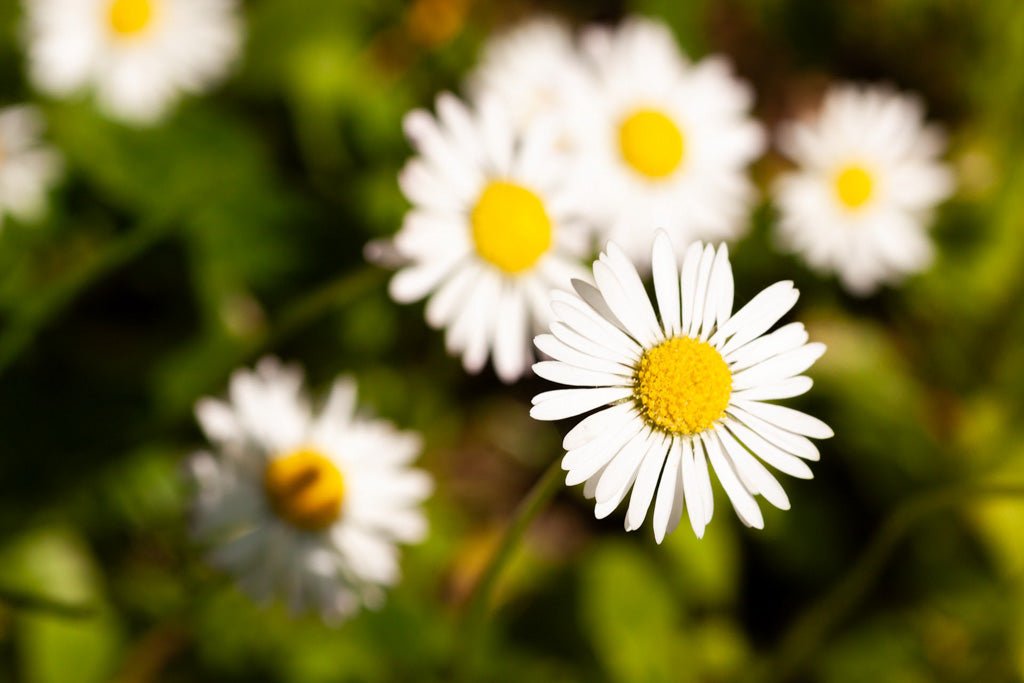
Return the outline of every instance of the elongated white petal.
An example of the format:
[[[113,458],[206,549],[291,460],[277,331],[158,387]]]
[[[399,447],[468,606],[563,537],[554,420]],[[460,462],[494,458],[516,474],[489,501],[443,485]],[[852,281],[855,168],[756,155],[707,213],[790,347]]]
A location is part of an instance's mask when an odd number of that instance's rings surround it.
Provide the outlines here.
[[[703,246],[701,242],[693,242],[686,250],[680,272],[680,293],[682,312],[682,330],[688,334],[693,322],[698,273],[703,252]]]
[[[659,231],[656,235],[652,252],[652,273],[658,307],[664,332],[668,338],[679,334],[681,327],[681,309],[679,285],[679,277],[674,249],[665,231]]]
[[[681,482],[680,475],[680,465],[682,449],[678,439],[673,439],[663,469],[657,491],[653,516],[653,525],[656,542],[660,544],[668,533],[674,511],[682,511],[682,491],[678,490]]]
[[[763,290],[731,317],[716,332],[710,339],[711,344],[719,348],[725,354],[723,346],[730,338],[742,330],[750,329],[755,330],[777,313],[775,320],[777,320],[789,310],[795,302],[793,283],[789,281],[780,281]],[[772,322],[767,322],[761,330],[762,332],[771,327]],[[761,333],[757,332],[747,339],[752,339]]]
[[[597,412],[584,418],[571,429],[565,436],[562,443],[563,449],[572,450],[590,442],[617,428],[621,424],[633,419],[640,420],[639,416],[635,414],[635,410],[631,402],[623,402]]]
[[[760,385],[747,389],[734,391],[731,396],[731,400],[775,400],[796,397],[805,393],[812,387],[813,382],[808,376],[802,376],[792,377],[773,384]]]
[[[632,339],[608,321],[601,317],[582,301],[572,296],[555,290],[552,294],[552,309],[558,318],[578,333],[603,345],[622,355],[639,354],[641,347]]]
[[[612,386],[632,386],[633,382],[631,378],[620,375],[594,371],[581,368],[559,361],[543,361],[533,364],[533,370],[538,376],[551,381],[572,386],[587,386],[591,387]]]
[[[626,326],[628,333],[644,347],[648,347],[656,343],[657,339],[654,331],[647,328],[639,313],[638,302],[630,299],[609,266],[601,260],[593,264],[594,275],[603,298],[619,320]]]
[[[550,334],[538,335],[534,340],[535,346],[543,353],[559,361],[581,368],[594,371],[621,375],[631,377],[634,371],[626,366],[607,360],[602,357],[595,357],[574,349]]]
[[[771,473],[754,457],[725,429],[720,429],[716,434],[740,477],[752,493],[761,495],[773,505],[778,508],[784,510],[790,509],[790,503],[788,497],[783,488]]]
[[[791,476],[802,479],[813,479],[813,473],[805,462],[796,456],[783,450],[772,444],[738,421],[726,418],[724,425],[739,441],[757,457],[774,468]]]
[[[725,355],[741,348],[746,344],[760,336],[769,329],[794,306],[799,296],[799,292],[795,289],[790,289],[779,294],[774,300],[766,302],[764,308],[746,322],[721,348],[721,353]]]
[[[566,480],[568,485],[573,485],[588,480],[598,472],[603,471],[617,454],[631,441],[644,438],[646,431],[645,423],[641,420],[635,420],[622,425],[614,432],[610,433],[607,439],[596,440],[570,452],[563,458],[563,468],[569,470]]]
[[[660,337],[661,328],[649,297],[641,279],[635,267],[626,255],[613,241],[607,245],[603,260],[611,267],[615,276],[634,305],[640,322],[656,338]]]
[[[639,347],[629,353],[625,353],[593,340],[587,338],[561,322],[553,322],[550,329],[553,335],[560,341],[568,346],[588,355],[601,358],[631,367],[640,356],[640,351]]]
[[[735,404],[749,413],[787,431],[813,438],[822,439],[831,438],[834,434],[833,430],[826,424],[817,418],[787,407],[757,401],[735,400]]]
[[[556,420],[563,419],[591,411],[597,408],[629,397],[632,393],[632,389],[628,387],[608,387],[604,388],[572,389],[554,390],[540,394],[534,398],[535,404],[529,413],[532,417],[539,420]]]
[[[652,441],[637,473],[625,519],[625,526],[627,531],[632,531],[641,527],[646,517],[658,483],[658,479],[666,459],[670,441],[660,434],[655,433],[655,437]]]
[[[815,461],[820,460],[820,454],[815,444],[805,437],[782,429],[755,416],[737,407],[729,406],[727,410],[727,414],[741,421],[764,438],[782,449],[806,460]]]
[[[763,516],[755,499],[740,481],[735,472],[732,465],[724,456],[720,442],[706,432],[701,435],[701,440],[704,444],[706,451],[717,476],[728,496],[737,514],[746,525],[761,529],[764,525]]]
[[[723,243],[719,248],[718,258],[723,260],[724,264],[719,266],[716,270],[716,280],[715,287],[718,291],[718,303],[716,313],[716,328],[724,325],[732,315],[735,286],[731,263],[728,256],[728,247]]]
[[[635,438],[626,444],[610,463],[604,473],[596,491],[596,498],[597,502],[603,502],[616,495],[621,486],[622,482],[634,476],[642,459],[655,439],[654,433],[647,429],[642,438]]]
[[[571,282],[572,287],[579,297],[597,313],[628,335],[631,334],[626,324],[617,317],[610,307],[599,289],[590,283],[575,278]]]
[[[707,340],[715,330],[720,317],[719,308],[725,303],[722,299],[727,287],[729,287],[728,295],[730,308],[732,295],[731,288],[732,282],[731,267],[728,258],[726,245],[722,244],[716,252],[709,277],[709,286],[705,301],[705,307],[699,336],[701,340]]]
[[[714,507],[714,496],[704,447],[700,439],[695,437],[691,439],[697,473],[697,480],[701,488],[701,500],[702,500],[705,523],[710,523],[713,515]]]
[[[777,382],[800,374],[809,368],[826,350],[824,344],[813,342],[802,347],[773,357],[738,373],[733,376],[733,390],[741,390],[764,384]]]
[[[706,245],[702,254],[697,276],[694,298],[693,316],[688,333],[692,337],[698,337],[704,321],[704,312],[707,305],[707,296],[711,271],[715,257],[714,248],[709,244]]]
[[[695,462],[695,458],[691,442],[688,438],[681,442],[681,473],[687,512],[693,531],[698,538],[702,538],[706,527],[706,522],[702,497],[702,485],[698,478],[699,474]]]
[[[750,342],[741,348],[729,354],[725,359],[734,373],[757,364],[772,357],[795,349],[807,343],[808,335],[802,323],[790,323],[769,334],[763,336]]]

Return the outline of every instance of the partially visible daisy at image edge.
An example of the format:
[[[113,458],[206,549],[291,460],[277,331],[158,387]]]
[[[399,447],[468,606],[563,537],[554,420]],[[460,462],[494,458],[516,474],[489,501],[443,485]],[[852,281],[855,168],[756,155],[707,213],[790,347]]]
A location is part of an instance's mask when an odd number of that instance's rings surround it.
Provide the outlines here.
[[[425,472],[408,467],[422,449],[419,434],[397,430],[390,422],[356,415],[356,383],[346,376],[336,380],[321,408],[315,411],[304,393],[302,371],[270,357],[260,360],[254,370],[237,370],[231,378],[228,402],[205,397],[196,406],[197,420],[214,449],[195,454],[187,466],[196,488],[191,531],[196,541],[209,547],[209,562],[235,576],[241,589],[259,603],[282,598],[294,614],[316,610],[329,623],[337,623],[363,607],[375,608],[383,602],[385,589],[400,581],[397,543],[417,543],[425,537],[428,525],[419,504],[432,492],[432,481]]]
[[[240,52],[243,31],[235,0],[21,0],[27,16],[26,36],[30,77],[35,86],[49,95],[65,98],[91,87],[102,110],[112,118],[138,125],[153,124],[162,118],[181,95],[200,93],[223,79]]]
[[[885,284],[896,284],[906,276],[923,270],[931,263],[933,248],[927,230],[933,208],[954,192],[953,173],[940,159],[946,143],[939,128],[924,123],[924,106],[918,98],[881,86],[837,85],[827,92],[820,110],[811,120],[788,122],[779,131],[779,147],[797,166],[796,170],[781,176],[773,192],[781,214],[776,233],[783,247],[800,255],[816,271],[836,274],[846,290],[857,295],[869,295]]]
[[[445,329],[445,344],[450,354],[460,355],[466,372],[478,373],[490,358],[500,380],[510,384],[528,371],[533,358],[530,340],[551,318],[546,296],[552,288],[568,289],[571,278],[584,275],[580,260],[589,249],[591,234],[582,217],[581,197],[565,156],[557,150],[558,128],[547,119],[537,120],[520,133],[512,126],[501,104],[493,98],[484,98],[472,108],[447,92],[437,97],[436,116],[418,109],[405,115],[404,130],[418,154],[407,163],[399,175],[399,186],[412,205],[392,243],[404,265],[390,281],[389,291],[395,302],[408,303],[428,298],[424,316],[431,327]]]
[[[764,521],[756,496],[781,509],[790,509],[789,497],[767,466],[795,477],[809,480],[813,475],[806,462],[819,460],[819,451],[810,438],[830,438],[834,433],[822,420],[772,402],[808,392],[813,380],[802,374],[826,351],[823,344],[810,342],[803,324],[794,322],[768,332],[793,306],[799,296],[791,281],[781,281],[763,290],[741,309],[733,313],[734,281],[726,247],[692,243],[679,266],[668,234],[657,232],[651,257],[656,307],[652,303],[634,266],[613,241],[592,266],[596,286],[574,280],[575,293],[553,292],[550,300],[556,319],[548,333],[536,337],[536,347],[552,358],[534,365],[537,376],[572,387],[537,394],[530,413],[537,420],[560,420],[589,413],[564,436],[566,485],[584,484],[585,497],[596,500],[595,516],[605,518],[629,496],[624,526],[628,532],[640,528],[651,509],[655,539],[659,543],[677,526],[685,509],[696,536],[702,537],[713,512],[712,471],[724,489],[739,519],[748,526],[762,529]]]
[[[42,138],[44,123],[41,113],[34,107],[25,104],[0,108],[0,229],[7,214],[23,221],[33,221],[39,219],[46,209],[47,192],[60,175],[63,164],[60,156],[55,149],[43,143]]]

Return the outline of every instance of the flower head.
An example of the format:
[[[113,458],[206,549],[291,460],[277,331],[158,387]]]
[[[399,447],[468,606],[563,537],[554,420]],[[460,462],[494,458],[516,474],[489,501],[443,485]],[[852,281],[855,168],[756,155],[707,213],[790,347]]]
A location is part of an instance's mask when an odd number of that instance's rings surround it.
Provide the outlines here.
[[[583,272],[577,260],[587,248],[590,234],[581,220],[571,176],[556,145],[557,129],[541,120],[517,134],[499,103],[489,97],[473,110],[448,93],[437,98],[437,118],[419,109],[405,118],[405,131],[419,155],[408,162],[398,179],[404,193],[413,205],[393,243],[408,264],[391,280],[390,293],[397,302],[409,302],[430,296],[425,315],[430,326],[446,328],[446,345],[451,353],[461,354],[467,372],[480,372],[490,355],[499,378],[511,383],[527,371],[533,355],[528,345],[534,329],[542,327],[550,316],[545,297],[550,288],[568,288],[571,278]]]
[[[748,116],[753,99],[750,89],[732,75],[724,58],[714,57],[690,64],[680,52],[667,26],[647,19],[631,19],[614,29],[601,27],[588,29],[582,37],[582,48],[596,79],[595,94],[586,104],[588,117],[578,136],[580,154],[586,157],[580,166],[593,171],[594,218],[603,235],[619,244],[638,267],[644,268],[655,225],[664,228],[679,247],[694,239],[724,239],[736,236],[744,227],[754,192],[745,169],[761,152],[764,144],[761,127]]]
[[[181,93],[198,93],[222,78],[238,54],[242,37],[235,0],[23,0],[27,12],[30,73],[35,84],[43,91],[63,98],[92,86],[100,106],[109,116],[133,123],[148,124],[161,118]]]
[[[372,607],[383,601],[383,588],[399,581],[397,542],[414,543],[426,536],[426,521],[418,506],[430,493],[431,481],[423,472],[407,467],[421,449],[418,435],[397,431],[390,423],[355,416],[356,386],[350,378],[337,379],[323,407],[315,413],[302,392],[302,373],[268,357],[258,362],[255,371],[241,370],[232,375],[229,402],[204,398],[196,407],[198,422],[217,450],[194,455],[189,468],[197,487],[193,533],[198,540],[212,545],[211,562],[237,576],[242,589],[259,601],[281,596],[295,613],[314,608],[331,620],[340,620],[364,605]]]
[[[835,272],[847,290],[857,294],[869,294],[882,284],[896,282],[908,274],[922,270],[931,260],[932,246],[925,230],[931,209],[953,191],[952,173],[938,161],[944,145],[939,130],[923,124],[924,112],[919,100],[878,87],[837,86],[828,92],[820,112],[813,121],[791,123],[782,128],[779,141],[783,152],[799,165],[797,170],[780,178],[775,193],[781,214],[777,232],[784,246],[801,254],[811,266],[823,272]]]
[[[533,366],[539,376],[574,388],[549,391],[535,396],[531,416],[541,420],[558,420],[591,412],[565,436],[563,465],[569,486],[585,482],[585,496],[596,499],[596,516],[605,518],[631,493],[625,520],[626,530],[640,528],[653,502],[654,536],[659,543],[679,522],[685,505],[693,531],[701,537],[714,509],[710,474],[713,470],[743,523],[760,529],[764,523],[756,495],[781,509],[789,509],[788,496],[764,463],[795,477],[812,478],[805,460],[818,460],[819,452],[809,438],[832,437],[832,430],[819,419],[770,402],[799,395],[811,388],[811,379],[802,375],[826,349],[819,343],[810,343],[802,323],[791,323],[768,332],[799,298],[791,282],[779,282],[767,288],[733,314],[733,276],[726,248],[691,243],[679,269],[671,240],[661,231],[655,239],[651,262],[657,306],[652,305],[638,274],[621,249],[611,242],[592,268],[597,286],[574,280],[575,294],[556,292],[550,297],[556,318],[549,333],[535,338],[536,346],[553,359]]]

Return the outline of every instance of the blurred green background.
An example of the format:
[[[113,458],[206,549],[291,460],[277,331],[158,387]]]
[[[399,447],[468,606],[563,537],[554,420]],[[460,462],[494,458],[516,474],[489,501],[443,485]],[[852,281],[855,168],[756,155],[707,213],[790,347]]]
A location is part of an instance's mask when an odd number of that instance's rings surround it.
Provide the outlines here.
[[[42,102],[51,140],[66,156],[67,172],[41,225],[5,223],[0,242],[0,679],[33,683],[444,681],[457,676],[486,681],[1016,681],[1024,676],[1024,129],[1024,4],[1017,0],[772,0],[502,3],[461,0],[250,0],[243,5],[248,34],[245,58],[232,81],[208,97],[186,101],[162,127],[137,131],[102,120],[88,102]],[[363,244],[396,231],[406,207],[394,177],[410,152],[399,128],[403,113],[458,85],[491,31],[541,10],[581,23],[639,12],[664,18],[691,56],[724,52],[757,91],[757,114],[769,126],[811,104],[832,79],[883,80],[922,94],[933,118],[947,127],[960,192],[940,212],[933,231],[940,253],[931,271],[869,300],[854,300],[771,247],[772,208],[759,206],[747,237],[733,247],[739,301],[777,279],[794,279],[803,294],[796,314],[830,350],[814,369],[815,391],[795,403],[836,428],[811,481],[786,480],[793,511],[768,510],[765,532],[745,531],[722,499],[703,542],[684,525],[658,548],[649,529],[626,536],[619,514],[598,523],[578,488],[564,491],[533,525],[503,579],[472,667],[462,626],[467,597],[521,497],[560,450],[560,427],[528,418],[529,397],[544,386],[538,379],[503,388],[490,372],[468,378],[423,322],[421,306],[396,307],[385,294],[386,273],[363,263]],[[252,605],[203,562],[185,533],[188,496],[180,465],[202,442],[190,411],[198,396],[221,393],[229,372],[268,351],[305,365],[316,390],[342,371],[357,374],[363,404],[427,437],[423,464],[437,479],[428,542],[403,551],[404,580],[379,612],[366,612],[338,629]],[[38,101],[25,81],[18,2],[0,2],[0,101]],[[753,171],[764,188],[783,163],[770,154]]]

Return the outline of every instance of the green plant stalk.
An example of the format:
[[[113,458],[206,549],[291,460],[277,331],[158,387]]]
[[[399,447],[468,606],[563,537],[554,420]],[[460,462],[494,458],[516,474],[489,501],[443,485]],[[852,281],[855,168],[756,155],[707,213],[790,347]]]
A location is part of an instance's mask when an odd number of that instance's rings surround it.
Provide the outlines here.
[[[478,648],[495,589],[504,569],[518,547],[527,529],[539,513],[561,488],[563,475],[559,459],[555,459],[534,485],[518,506],[506,531],[493,555],[481,575],[467,603],[463,626],[463,638],[460,650],[461,656],[456,663],[456,669],[462,672],[461,679],[471,679],[479,655]]]
[[[934,513],[985,497],[1024,497],[1024,484],[967,484],[923,493],[913,497],[898,506],[880,527],[857,561],[836,585],[796,619],[781,640],[775,657],[765,666],[755,673],[754,680],[774,682],[791,680],[801,673],[813,654],[818,651],[830,634],[867,595],[876,582],[892,552],[916,524]]]

